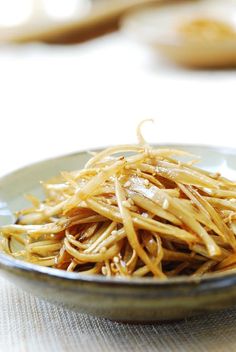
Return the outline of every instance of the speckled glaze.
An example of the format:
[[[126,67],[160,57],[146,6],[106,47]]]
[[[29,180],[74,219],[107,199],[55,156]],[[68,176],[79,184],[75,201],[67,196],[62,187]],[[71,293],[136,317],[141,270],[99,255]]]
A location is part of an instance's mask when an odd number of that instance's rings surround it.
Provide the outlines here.
[[[174,320],[201,313],[208,312],[228,307],[236,303],[236,275],[232,274],[224,275],[220,274],[209,275],[200,280],[191,278],[172,278],[168,280],[160,280],[149,278],[132,279],[116,278],[107,278],[100,276],[87,276],[76,273],[69,273],[55,269],[42,267],[14,259],[4,254],[0,254],[0,272],[8,279],[25,290],[54,303],[66,306],[72,309],[98,316],[120,321],[147,322],[166,320]],[[13,221],[12,212],[27,205],[23,198],[23,193],[32,193],[40,195],[40,187],[38,181],[48,179],[63,170],[71,170],[81,168],[89,157],[86,152],[79,153],[41,162],[19,170],[4,177],[0,181],[0,223],[5,224]],[[236,179],[236,150],[197,146],[174,146],[170,147],[180,148],[202,156],[203,160],[201,166],[213,171],[219,171],[232,179]]]

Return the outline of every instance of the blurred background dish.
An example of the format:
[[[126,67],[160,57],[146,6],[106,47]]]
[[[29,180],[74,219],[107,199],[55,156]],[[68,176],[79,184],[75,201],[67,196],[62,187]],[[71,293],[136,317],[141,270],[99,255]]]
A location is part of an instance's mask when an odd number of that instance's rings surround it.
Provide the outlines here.
[[[203,0],[194,2],[182,2],[159,7],[152,7],[130,13],[123,19],[122,24],[124,31],[139,40],[151,46],[154,50],[158,50],[163,56],[178,64],[193,67],[229,67],[236,65],[236,1],[220,1]]]
[[[153,3],[159,3],[163,0],[70,0],[7,0],[0,0],[0,43],[15,42],[44,41],[54,43],[65,43],[80,42],[111,31],[117,29],[120,17],[128,10]]]

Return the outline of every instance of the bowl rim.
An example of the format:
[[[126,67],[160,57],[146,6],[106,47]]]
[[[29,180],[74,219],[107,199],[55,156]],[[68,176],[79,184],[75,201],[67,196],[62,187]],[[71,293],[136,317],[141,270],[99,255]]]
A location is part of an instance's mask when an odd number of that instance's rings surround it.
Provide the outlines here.
[[[43,277],[48,277],[60,279],[67,281],[80,282],[82,283],[121,286],[132,286],[134,285],[138,287],[142,286],[165,288],[172,286],[190,286],[198,284],[204,289],[209,287],[216,288],[223,288],[231,286],[236,286],[236,270],[235,272],[206,274],[200,277],[188,277],[190,276],[173,277],[166,279],[162,279],[150,277],[135,278],[113,277],[107,277],[100,275],[89,275],[61,270],[55,268],[45,267],[13,258],[11,256],[4,253],[0,253],[0,269],[7,271],[15,271],[27,274],[28,273],[32,273],[36,275],[43,275]],[[107,147],[90,148],[82,149],[76,152],[64,154],[34,162],[12,171],[0,177],[0,185],[10,177],[12,177],[28,170],[35,166],[46,164],[59,159],[75,157],[86,154],[90,151],[98,152],[106,148]],[[200,148],[219,153],[220,154],[236,155],[236,148],[232,147],[212,145],[203,144],[175,143],[152,143],[153,147],[186,148]]]
[[[165,279],[154,278],[150,277],[138,278],[108,277],[100,275],[87,275],[79,273],[69,272],[53,268],[41,266],[12,258],[6,254],[0,253],[0,270],[4,270],[6,272],[20,273],[27,276],[32,273],[37,278],[57,279],[69,282],[92,285],[97,284],[104,286],[116,286],[127,287],[134,286],[138,288],[146,287],[164,289],[185,287],[186,289],[198,286],[198,290],[203,291],[214,289],[224,289],[228,287],[236,286],[236,273],[224,273],[206,274],[201,277],[192,277],[184,276]]]

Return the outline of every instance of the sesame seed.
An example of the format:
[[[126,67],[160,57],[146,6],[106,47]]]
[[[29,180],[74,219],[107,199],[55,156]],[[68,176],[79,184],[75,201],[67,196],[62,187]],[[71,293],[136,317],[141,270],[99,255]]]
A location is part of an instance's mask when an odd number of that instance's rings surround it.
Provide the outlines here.
[[[211,189],[207,188],[206,189],[204,186],[203,191],[209,194],[212,194],[213,193]]]
[[[124,187],[130,187],[131,186],[131,182],[129,181],[127,181],[124,185]]]
[[[116,255],[113,259],[113,262],[117,264],[118,262],[119,264],[119,259]]]
[[[169,205],[169,203],[167,199],[165,199],[162,206],[163,209],[168,209]]]

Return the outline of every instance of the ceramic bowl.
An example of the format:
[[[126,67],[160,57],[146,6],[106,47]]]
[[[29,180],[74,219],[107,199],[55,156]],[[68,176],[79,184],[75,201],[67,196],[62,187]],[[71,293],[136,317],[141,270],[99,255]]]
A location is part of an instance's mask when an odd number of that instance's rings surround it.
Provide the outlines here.
[[[229,0],[225,1],[219,0],[205,0],[200,1],[180,1],[173,4],[164,4],[150,7],[129,13],[122,21],[122,27],[124,32],[135,39],[148,45],[156,52],[169,60],[182,66],[198,68],[211,68],[236,67],[236,35],[232,38],[227,38],[223,40],[191,40],[191,37],[187,39],[179,33],[179,29],[183,24],[195,19],[211,19],[225,23],[230,26],[236,33],[236,22],[235,18],[236,8],[236,2]]]
[[[30,293],[57,304],[63,305],[72,309],[98,316],[120,321],[145,322],[179,319],[196,314],[217,310],[236,304],[236,274],[215,274],[207,275],[201,279],[184,277],[161,280],[151,278],[127,279],[121,278],[108,278],[101,276],[87,276],[39,266],[13,259],[7,255],[0,253],[0,271],[6,278]],[[39,181],[51,178],[62,170],[74,170],[82,167],[89,157],[85,151],[74,154],[60,157],[31,165],[7,175],[0,180],[0,225],[14,221],[13,211],[27,206],[23,196],[26,192],[41,196]],[[180,148],[202,156],[201,166],[209,170],[218,171],[232,179],[236,179],[236,150],[197,146],[175,146],[170,147]]]

